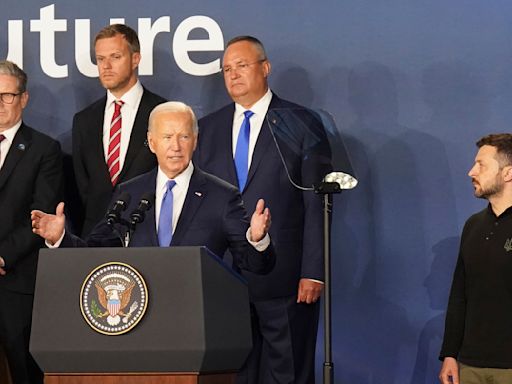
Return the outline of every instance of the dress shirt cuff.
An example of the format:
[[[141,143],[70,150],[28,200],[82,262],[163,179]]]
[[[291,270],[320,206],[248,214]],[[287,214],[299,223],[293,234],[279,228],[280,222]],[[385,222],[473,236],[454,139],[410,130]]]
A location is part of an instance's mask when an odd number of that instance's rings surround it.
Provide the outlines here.
[[[322,284],[324,284],[324,282],[320,280],[307,278],[303,278],[307,280],[308,280]]]
[[[266,250],[270,244],[270,237],[268,233],[266,234],[264,238],[257,242],[251,241],[250,236],[250,229],[249,227],[246,233],[246,238],[247,240],[257,251],[262,252]]]
[[[53,249],[58,248],[62,242],[63,239],[65,235],[65,230],[64,230],[61,237],[56,241],[53,245],[51,244],[46,240],[45,239],[45,244],[48,248]]]

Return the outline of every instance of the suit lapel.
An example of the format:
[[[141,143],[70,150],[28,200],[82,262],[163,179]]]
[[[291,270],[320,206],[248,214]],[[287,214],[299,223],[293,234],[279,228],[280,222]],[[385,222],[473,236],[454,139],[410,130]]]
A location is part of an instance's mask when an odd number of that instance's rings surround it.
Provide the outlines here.
[[[143,145],[147,145],[147,132],[148,120],[143,116],[149,116],[150,110],[151,109],[147,101],[147,91],[144,90],[134,122],[126,155],[123,167],[120,174],[119,179],[122,182],[126,173],[130,168],[140,150]]]
[[[272,140],[272,136],[270,132],[266,117],[265,117],[264,121],[257,139],[254,149],[245,187],[244,190],[247,188],[255,174],[260,164],[262,159],[268,154],[268,148],[273,145]]]
[[[191,178],[189,186],[184,203],[171,243],[172,246],[177,246],[181,244],[184,235],[189,227],[194,217],[202,203],[206,195],[206,191],[204,187],[206,180],[204,173],[197,168],[195,168]]]
[[[104,151],[103,140],[103,132],[104,118],[107,99],[105,96],[96,106],[91,115],[91,119],[90,123],[91,129],[91,134],[86,137],[85,140],[90,140],[90,144],[83,147],[95,149],[91,152],[91,156],[96,156],[98,166],[99,164],[104,179],[110,183],[110,177]]]
[[[219,120],[226,123],[222,123],[215,129],[221,131],[217,135],[220,141],[219,146],[216,150],[216,152],[222,154],[224,166],[227,172],[227,176],[226,181],[236,186],[238,185],[238,181],[237,177],[235,164],[233,156],[233,121],[235,109],[235,105],[232,104],[224,110],[222,115]]]
[[[13,142],[10,147],[3,165],[0,171],[0,189],[3,187],[6,181],[9,177],[19,162],[28,151],[31,145],[32,141],[32,133],[29,128],[22,123],[14,138]]]
[[[261,129],[256,142],[253,153],[251,163],[249,170],[246,184],[244,190],[247,188],[255,174],[263,158],[268,155],[268,150],[271,146],[275,146],[270,129],[267,119],[268,113],[267,110],[267,114],[264,118]],[[269,110],[276,108],[276,104],[278,104],[279,100],[276,95],[273,95],[271,102],[269,106]]]

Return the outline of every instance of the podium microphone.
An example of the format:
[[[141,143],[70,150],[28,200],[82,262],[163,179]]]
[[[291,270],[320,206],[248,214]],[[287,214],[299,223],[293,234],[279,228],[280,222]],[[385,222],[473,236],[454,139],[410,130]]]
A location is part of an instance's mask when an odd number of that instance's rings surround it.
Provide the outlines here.
[[[120,221],[120,216],[121,212],[125,210],[129,204],[131,200],[131,195],[127,192],[122,192],[110,210],[106,213],[107,225],[112,226]]]
[[[137,208],[131,213],[130,218],[130,223],[134,231],[136,225],[143,222],[145,219],[146,213],[153,205],[155,197],[155,192],[145,192],[142,196],[140,200]]]

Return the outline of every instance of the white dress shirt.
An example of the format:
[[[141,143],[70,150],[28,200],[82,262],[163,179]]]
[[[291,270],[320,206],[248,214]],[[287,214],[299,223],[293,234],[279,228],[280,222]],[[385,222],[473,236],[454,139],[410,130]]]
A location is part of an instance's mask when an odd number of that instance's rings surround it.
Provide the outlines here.
[[[183,172],[173,179],[176,183],[172,190],[173,196],[172,232],[174,232],[181,213],[189,186],[191,177],[194,169],[192,162],[190,162],[187,168]],[[167,181],[169,180],[160,167],[158,167],[155,196],[155,219],[156,231],[158,231],[158,225],[163,197],[167,189]]]
[[[1,132],[0,133],[1,134],[5,136],[5,138],[0,144],[0,169],[1,169],[4,163],[15,136],[19,129],[21,125],[22,121],[21,120],[12,127],[5,130]]]
[[[122,100],[124,104],[121,109],[121,116],[122,120],[121,129],[121,141],[119,162],[120,168],[122,171],[130,140],[131,134],[136,116],[143,93],[143,88],[140,82],[138,80],[137,83],[127,92],[122,97],[117,98],[109,91],[107,91],[107,98],[104,115],[103,132],[103,142],[105,158],[106,160],[108,157],[108,149],[110,137],[110,127],[115,108],[114,103],[117,100]]]
[[[258,136],[265,119],[272,97],[272,93],[269,88],[264,96],[249,109],[255,114],[250,117],[250,132],[249,141],[248,164],[248,168],[250,168],[252,157]],[[232,146],[233,156],[234,158],[239,132],[245,117],[244,113],[247,109],[239,104],[235,103],[235,110],[233,119],[232,138]]]

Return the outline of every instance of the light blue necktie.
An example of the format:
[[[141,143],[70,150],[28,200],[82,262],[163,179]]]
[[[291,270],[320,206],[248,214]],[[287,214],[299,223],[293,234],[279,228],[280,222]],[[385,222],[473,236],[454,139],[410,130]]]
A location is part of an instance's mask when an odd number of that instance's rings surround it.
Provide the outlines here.
[[[241,126],[237,141],[235,152],[235,164],[237,175],[239,190],[243,191],[247,180],[248,172],[249,145],[250,127],[250,117],[255,113],[247,109],[244,113],[245,117]]]
[[[173,180],[168,180],[166,186],[167,184],[167,189],[163,197],[160,212],[158,228],[158,238],[160,247],[169,247],[172,239],[172,229],[173,225],[172,221],[173,211],[173,194],[172,189],[177,183]]]

